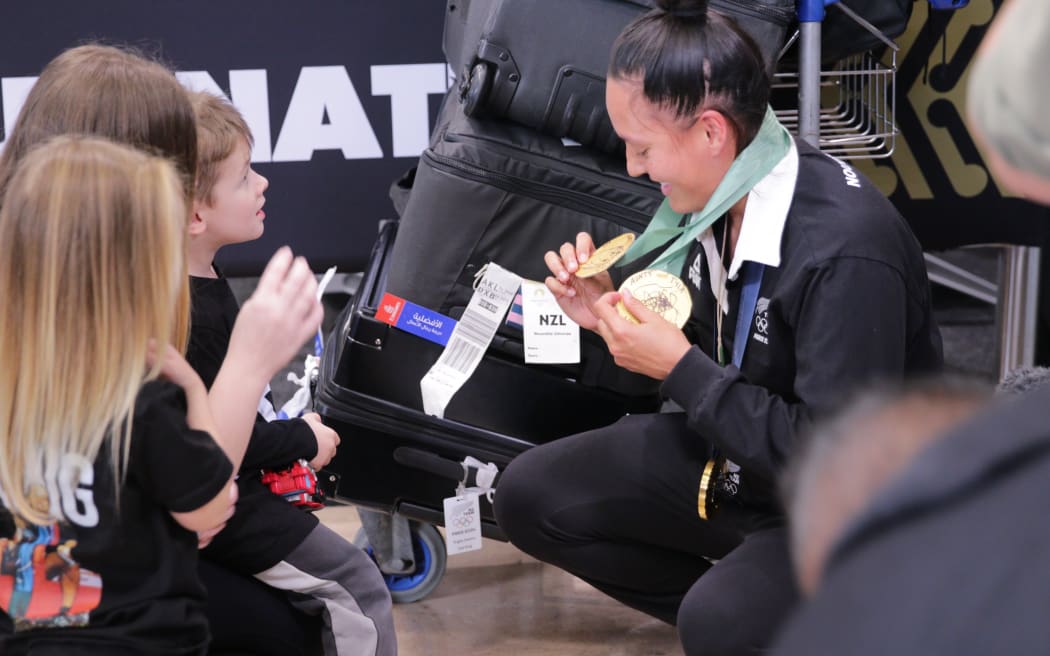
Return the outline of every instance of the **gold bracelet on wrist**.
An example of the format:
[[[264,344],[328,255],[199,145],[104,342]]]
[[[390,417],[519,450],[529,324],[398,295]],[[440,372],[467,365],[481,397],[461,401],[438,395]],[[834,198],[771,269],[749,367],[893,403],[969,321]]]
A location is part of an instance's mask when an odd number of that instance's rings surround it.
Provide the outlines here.
[[[711,493],[712,489],[711,485],[718,466],[718,459],[713,458],[708,460],[704,468],[700,481],[698,497],[698,513],[701,519],[708,520],[715,507]]]

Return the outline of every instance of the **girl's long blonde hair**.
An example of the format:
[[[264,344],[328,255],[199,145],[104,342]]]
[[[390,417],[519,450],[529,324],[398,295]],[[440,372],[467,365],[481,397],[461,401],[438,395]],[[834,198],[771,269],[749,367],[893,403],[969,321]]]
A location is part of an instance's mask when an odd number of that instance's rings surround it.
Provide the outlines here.
[[[168,161],[101,139],[89,137],[59,137],[27,153],[11,177],[0,213],[0,306],[6,315],[0,326],[0,490],[13,513],[37,525],[64,519],[58,499],[52,498],[50,513],[32,505],[27,493],[34,484],[56,491],[61,460],[65,454],[78,454],[93,462],[108,439],[116,481],[122,480],[127,459],[136,394],[144,382],[158,376],[158,366],[146,363],[151,340],[160,354],[169,343],[182,350],[187,338],[188,278],[185,268],[185,221],[187,214],[182,180]]]

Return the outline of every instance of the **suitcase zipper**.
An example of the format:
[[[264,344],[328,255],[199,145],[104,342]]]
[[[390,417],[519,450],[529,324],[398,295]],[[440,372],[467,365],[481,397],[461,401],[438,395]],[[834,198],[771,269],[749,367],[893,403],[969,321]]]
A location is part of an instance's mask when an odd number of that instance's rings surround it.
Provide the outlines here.
[[[482,183],[548,203],[575,209],[600,218],[607,217],[616,217],[621,225],[640,231],[646,227],[651,219],[649,214],[628,208],[620,204],[595,197],[591,195],[537,182],[527,182],[515,177],[493,171],[427,150],[423,155],[424,159],[429,159],[436,168],[455,171],[463,177]]]
[[[711,8],[717,11],[723,7],[734,12],[761,19],[770,19],[779,25],[784,26],[790,25],[795,17],[795,10],[793,6],[789,8],[778,7],[766,4],[757,3],[753,1],[749,2],[742,0],[712,0]]]

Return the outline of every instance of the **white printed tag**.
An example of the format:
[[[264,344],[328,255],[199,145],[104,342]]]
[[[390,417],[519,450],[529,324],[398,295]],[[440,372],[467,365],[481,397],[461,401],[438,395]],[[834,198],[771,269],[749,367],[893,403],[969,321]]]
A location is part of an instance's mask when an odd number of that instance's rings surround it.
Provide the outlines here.
[[[443,417],[448,404],[454,395],[473,373],[484,354],[521,284],[521,278],[493,263],[489,263],[462,316],[453,331],[445,348],[437,361],[420,381],[421,392],[424,412],[429,415]]]
[[[522,282],[522,305],[524,352],[525,363],[541,364],[580,363],[580,341],[579,326],[565,315],[552,294],[545,284],[527,280]]]
[[[482,538],[478,494],[468,493],[461,496],[447,498],[443,499],[444,513],[444,520],[446,532],[447,554],[452,555],[482,549]]]
[[[326,288],[333,278],[338,267],[333,266],[327,269],[318,283],[317,290],[317,298],[320,302]]]

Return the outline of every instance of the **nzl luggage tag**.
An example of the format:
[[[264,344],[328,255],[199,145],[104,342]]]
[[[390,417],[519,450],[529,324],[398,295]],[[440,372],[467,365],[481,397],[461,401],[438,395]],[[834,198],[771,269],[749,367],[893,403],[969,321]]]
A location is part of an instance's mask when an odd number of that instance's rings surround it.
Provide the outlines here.
[[[389,293],[385,293],[376,312],[376,319],[407,332],[444,346],[448,343],[450,337],[457,324],[456,320],[435,311],[423,307]]]
[[[525,362],[532,364],[572,364],[580,362],[580,339],[579,326],[562,311],[555,298],[545,284],[533,281],[523,280],[521,290],[522,326]]]

